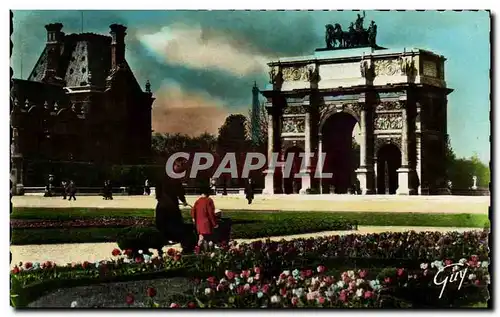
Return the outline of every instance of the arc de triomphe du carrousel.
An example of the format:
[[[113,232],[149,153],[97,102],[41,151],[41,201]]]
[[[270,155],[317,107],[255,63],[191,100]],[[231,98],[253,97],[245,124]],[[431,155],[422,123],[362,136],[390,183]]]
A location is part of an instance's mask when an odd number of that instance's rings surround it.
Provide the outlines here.
[[[279,59],[268,63],[270,70],[270,84],[261,93],[267,98],[266,105],[269,117],[268,134],[268,163],[274,151],[279,153],[283,162],[289,153],[294,153],[299,162],[294,162],[294,166],[300,166],[301,178],[284,178],[280,166],[266,170],[264,194],[294,193],[346,193],[354,187],[363,194],[398,194],[405,195],[428,194],[440,194],[445,192],[445,158],[447,127],[447,95],[453,91],[446,87],[444,65],[446,58],[429,51],[420,49],[385,49],[376,44],[376,24],[372,20],[368,29],[363,28],[363,18],[359,14],[357,20],[344,32],[339,24],[326,26],[326,48],[316,50],[313,55]],[[353,132],[355,128],[359,131],[357,139],[359,146],[359,164],[353,148]],[[301,164],[300,152],[304,152],[305,164]],[[316,166],[323,165],[323,171],[316,173]],[[331,177],[323,178],[325,173],[331,173]],[[325,153],[324,159],[317,153]],[[311,152],[314,156],[308,159]]]

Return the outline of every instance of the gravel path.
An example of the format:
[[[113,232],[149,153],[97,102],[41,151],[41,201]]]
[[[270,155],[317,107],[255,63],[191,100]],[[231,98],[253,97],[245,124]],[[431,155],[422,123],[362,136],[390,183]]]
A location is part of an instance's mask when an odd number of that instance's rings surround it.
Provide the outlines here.
[[[108,283],[64,289],[60,289],[54,292],[43,296],[28,305],[31,308],[70,308],[72,302],[76,302],[78,308],[100,308],[147,307],[147,298],[146,291],[148,287],[154,287],[158,293],[155,299],[161,302],[167,302],[172,295],[181,294],[192,289],[192,285],[188,278],[163,278],[165,279],[145,280],[129,282]],[[126,302],[126,295],[132,294],[135,300],[133,304],[129,306]]]
[[[61,265],[73,262],[81,262],[86,261],[93,262],[111,258],[111,251],[119,246],[115,243],[80,243],[78,244],[56,244],[34,245],[14,245],[10,247],[12,254],[12,267],[17,263],[26,261],[37,262],[52,261]],[[270,239],[275,241],[283,239],[288,240],[300,238],[304,238],[334,235],[342,235],[354,233],[364,234],[385,232],[389,231],[394,232],[401,232],[413,230],[418,232],[425,231],[437,231],[441,232],[456,231],[462,232],[466,231],[481,230],[477,228],[458,228],[436,227],[415,227],[393,226],[360,226],[357,231],[331,231],[285,236],[271,237]],[[257,239],[237,239],[238,242],[248,242],[265,239],[259,238]],[[175,245],[174,248],[180,248],[180,245]]]
[[[212,196],[217,208],[233,210],[298,210],[305,211],[310,210],[321,211],[388,212],[417,212],[432,213],[436,212],[451,213],[487,213],[490,202],[490,196],[394,196],[382,195],[378,196],[344,195],[286,195],[270,196],[256,195],[256,200],[249,206],[243,196],[236,195],[230,196]],[[78,196],[76,201],[63,200],[59,197],[43,198],[45,197],[28,195],[26,196],[14,196],[12,200],[14,207],[37,207],[60,208],[68,207],[95,208],[155,208],[156,200],[150,196],[118,196],[113,200],[104,201],[100,196]],[[198,196],[187,196],[187,201],[193,203]]]

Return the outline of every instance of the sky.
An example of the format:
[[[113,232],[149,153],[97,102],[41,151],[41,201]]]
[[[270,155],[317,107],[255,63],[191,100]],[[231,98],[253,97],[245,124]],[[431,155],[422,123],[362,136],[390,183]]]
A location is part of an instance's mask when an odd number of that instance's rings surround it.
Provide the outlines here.
[[[216,133],[228,114],[236,113],[247,114],[252,102],[251,88],[254,82],[262,89],[268,82],[267,61],[277,58],[312,54],[316,48],[324,47],[324,24],[340,23],[344,29],[355,20],[357,12],[349,11],[65,11],[14,11],[13,53],[11,60],[15,78],[27,78],[44,47],[46,38],[45,23],[60,22],[64,24],[63,32],[67,34],[85,31],[109,35],[109,24],[120,23],[128,27],[126,39],[126,58],[141,86],[150,79],[155,100],[153,107],[153,129],[158,132],[177,132],[195,135],[205,132]],[[388,48],[419,48],[429,50],[446,57],[445,73],[447,85],[455,91],[448,96],[448,131],[454,151],[460,157],[469,157],[475,154],[486,164],[490,159],[490,124],[489,120],[490,102],[490,21],[488,12],[389,11],[366,11],[366,21],[374,20],[378,24],[377,45]]]

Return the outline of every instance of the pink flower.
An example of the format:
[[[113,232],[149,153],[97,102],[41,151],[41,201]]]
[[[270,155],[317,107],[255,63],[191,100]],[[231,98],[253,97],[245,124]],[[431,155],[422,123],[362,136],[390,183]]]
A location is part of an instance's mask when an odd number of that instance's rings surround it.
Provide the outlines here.
[[[312,270],[309,269],[305,271],[305,276],[308,277],[312,276],[313,272],[312,274]]]
[[[452,261],[448,259],[444,261],[446,266],[453,264],[452,263]]]
[[[260,274],[261,272],[261,268],[259,267],[254,267],[254,271],[256,274]]]
[[[398,276],[402,276],[404,273],[404,269],[403,268],[399,268],[398,270],[397,268],[397,274]]]
[[[224,290],[225,288],[226,287],[222,284],[218,284],[216,288],[217,291],[220,292]]]
[[[207,281],[212,284],[215,283],[216,283],[216,278],[212,276],[211,275],[208,279],[207,277]]]
[[[245,291],[243,285],[242,287],[241,285],[237,287],[236,291],[238,295],[240,295],[244,294]]]
[[[477,262],[479,258],[478,257],[477,255],[473,255],[472,254],[471,259],[473,262]]]
[[[281,288],[280,291],[280,295],[285,296],[286,296],[287,292],[287,289],[285,288]]]
[[[20,271],[19,267],[16,265],[12,270],[11,272],[14,274],[18,274]]]
[[[322,265],[320,265],[317,267],[317,271],[318,273],[322,273],[326,271],[326,267]]]
[[[243,270],[241,273],[241,277],[244,278],[248,278],[250,276],[251,272],[248,270]]]
[[[229,279],[227,280],[232,280],[235,276],[236,275],[232,272],[228,270],[226,270],[225,272],[225,276]]]
[[[294,307],[295,306],[297,305],[299,300],[297,296],[296,298],[295,296],[291,298],[291,303]]]
[[[474,281],[475,286],[476,285],[480,285],[480,281],[478,279]]]
[[[392,281],[393,280],[389,277],[386,277],[384,280],[384,281],[386,284],[390,284]]]
[[[319,304],[324,304],[325,302],[325,298],[321,296],[317,299]]]
[[[259,273],[254,276],[254,280],[259,281],[260,279],[260,274]]]
[[[174,261],[179,261],[181,258],[181,254],[178,253],[174,255],[173,258]]]
[[[134,297],[133,295],[129,293],[126,297],[126,302],[128,305],[132,305],[134,302]]]
[[[358,274],[360,278],[365,278],[367,275],[367,271],[365,270],[360,270],[359,274]]]
[[[243,288],[245,291],[249,291],[251,288],[250,283],[249,285],[248,283],[244,285]]]
[[[135,260],[136,263],[142,263],[143,262],[143,258],[141,257],[136,257]]]
[[[367,299],[371,298],[373,296],[373,292],[369,291],[366,291],[364,294],[364,298]]]
[[[199,254],[201,249],[200,248],[198,245],[196,246],[195,246],[194,250],[195,254]]]
[[[345,302],[347,301],[347,294],[345,290],[342,290],[340,293],[339,297],[340,301]]]
[[[354,290],[356,287],[356,283],[355,281],[351,281],[349,284],[348,289],[350,290]]]
[[[170,308],[179,308],[179,305],[176,303],[171,303]]]
[[[283,273],[281,273],[279,277],[279,279],[283,280],[286,279],[287,276]]]

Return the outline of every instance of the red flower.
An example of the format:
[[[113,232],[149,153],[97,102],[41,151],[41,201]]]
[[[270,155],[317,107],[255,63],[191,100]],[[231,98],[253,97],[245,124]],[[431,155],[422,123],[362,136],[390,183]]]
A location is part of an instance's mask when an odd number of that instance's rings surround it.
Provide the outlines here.
[[[286,278],[287,276],[283,273],[281,273],[279,277],[281,280],[287,279]]]
[[[236,291],[238,295],[240,295],[244,294],[244,286],[241,286],[241,285],[237,287]]]
[[[134,302],[134,297],[133,295],[129,293],[126,297],[126,302],[128,305],[132,305]]]
[[[188,308],[196,308],[196,304],[193,302],[189,302],[187,305]]]
[[[199,245],[195,246],[194,250],[195,254],[199,254],[201,250],[199,246],[197,246]]]
[[[121,251],[119,249],[115,248],[114,250],[113,248],[112,254],[113,256],[117,256],[121,255]]]
[[[261,289],[264,294],[267,294],[269,290],[269,286],[270,285],[266,284],[261,288],[263,289]]]
[[[44,267],[49,269],[53,267],[53,263],[51,261],[47,261],[44,263]]]
[[[254,267],[254,271],[256,274],[260,274],[261,272],[261,268],[259,267]]]
[[[477,278],[474,282],[475,285],[480,285],[480,282]]]
[[[292,297],[291,302],[292,305],[295,306],[297,305],[299,300],[298,297]]]
[[[446,266],[453,264],[452,263],[452,261],[447,259],[447,260],[444,261]]]
[[[216,278],[212,276],[208,278],[207,277],[207,281],[212,284],[216,283]]]
[[[312,270],[309,269],[305,271],[306,278],[307,277],[308,277],[312,276],[313,272],[312,274]]]
[[[325,302],[325,298],[321,296],[318,298],[318,303],[320,304],[324,304]]]
[[[397,268],[397,274],[398,276],[402,276],[404,273],[404,269],[403,268],[399,268],[398,270]]]
[[[141,257],[136,257],[135,260],[136,263],[142,263],[143,262],[143,258]]]
[[[359,275],[360,278],[365,278],[367,275],[367,271],[365,270],[361,270],[358,275]]]
[[[14,274],[18,274],[20,271],[19,267],[16,265],[12,270],[11,272]]]
[[[371,298],[373,296],[373,292],[369,291],[366,291],[364,294],[364,298],[367,299]]]
[[[256,285],[252,285],[250,289],[250,291],[253,295],[254,294],[258,292],[258,287]]]
[[[241,277],[244,278],[246,278],[250,276],[251,272],[248,270],[243,270],[241,273]]]
[[[176,303],[171,303],[170,308],[179,308],[180,306]]]
[[[179,261],[181,259],[181,255],[178,253],[174,255],[173,260],[175,261]]]
[[[167,255],[169,256],[173,256],[176,252],[175,249],[171,248],[170,247],[167,251]]]
[[[286,296],[287,292],[287,289],[286,288],[282,288],[280,289],[280,293],[282,296]]]
[[[317,271],[318,273],[322,273],[326,271],[326,267],[322,265],[320,265],[317,267]]]
[[[384,280],[384,281],[386,284],[390,284],[392,280],[390,277],[386,277]]]
[[[157,293],[155,289],[156,288],[148,287],[147,289],[147,293],[146,291],[148,297],[155,297]]]
[[[230,280],[232,280],[234,278],[235,274],[232,272],[228,270],[225,271],[225,276]]]
[[[473,255],[472,254],[471,259],[473,262],[477,262],[479,258],[478,257],[477,255]]]
[[[82,264],[82,268],[85,269],[87,269],[90,265],[91,264],[87,261],[84,261]]]
[[[126,249],[124,252],[125,255],[129,257],[132,255],[133,251],[130,249]]]
[[[29,269],[33,266],[32,263],[33,262],[27,262],[24,264],[25,268],[25,269]]]

